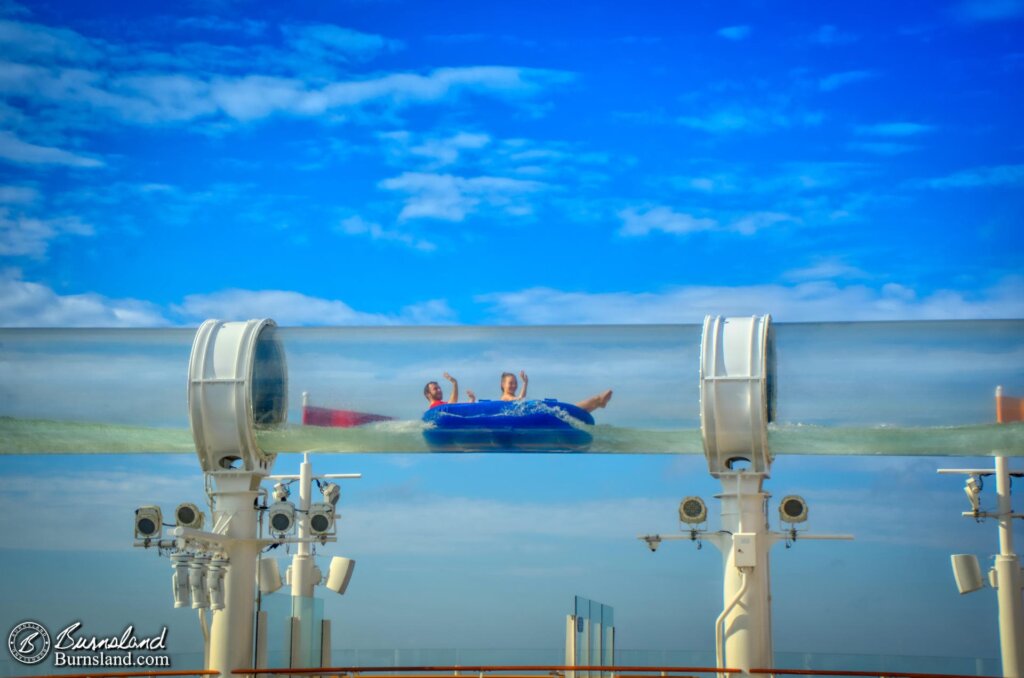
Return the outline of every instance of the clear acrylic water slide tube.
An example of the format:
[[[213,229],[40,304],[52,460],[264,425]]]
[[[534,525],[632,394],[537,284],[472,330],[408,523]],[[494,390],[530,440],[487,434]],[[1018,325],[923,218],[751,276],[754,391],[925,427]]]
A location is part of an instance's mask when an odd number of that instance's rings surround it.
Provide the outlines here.
[[[446,371],[458,380],[461,401],[471,389],[481,399],[498,399],[501,372],[527,372],[529,399],[551,398],[573,403],[612,388],[614,393],[606,408],[595,410],[588,453],[632,453],[701,454],[699,414],[700,325],[627,326],[278,328],[270,330],[282,346],[287,378],[287,422],[255,431],[258,443],[267,452],[411,453],[432,451],[424,438],[425,383],[437,380],[448,399],[452,386],[441,376]],[[774,324],[777,365],[776,418],[768,431],[772,454],[942,455],[1024,455],[1024,427],[1020,424],[994,424],[993,389],[1002,384],[1007,395],[1024,396],[1024,320],[860,323]],[[195,329],[0,329],[0,454],[90,453],[194,453],[186,400],[187,372]],[[356,426],[303,426],[303,392],[313,407],[388,417]]]

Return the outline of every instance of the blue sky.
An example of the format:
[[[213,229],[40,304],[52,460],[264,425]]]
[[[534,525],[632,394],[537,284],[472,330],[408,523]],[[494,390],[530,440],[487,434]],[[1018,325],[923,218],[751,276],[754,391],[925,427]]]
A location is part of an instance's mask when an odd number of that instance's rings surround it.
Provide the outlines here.
[[[0,189],[1,322],[6,325],[188,325],[210,316],[270,315],[287,324],[490,323],[697,321],[706,313],[773,312],[779,320],[1022,316],[1020,227],[1024,170],[1019,125],[1024,67],[1019,0],[973,0],[920,7],[873,3],[786,8],[763,3],[648,3],[626,9],[602,2],[559,12],[546,3],[516,3],[515,7],[393,2],[180,5],[76,3],[4,4],[2,34]]]
[[[283,325],[699,322],[705,314],[771,313],[780,321],[1024,317],[1023,216],[1024,1],[972,0],[926,3],[588,3],[584,5],[397,2],[268,3],[226,0],[214,3],[0,2],[0,310],[2,326],[192,326],[207,318],[273,317]],[[709,645],[721,595],[718,553],[666,547],[654,557],[632,539],[638,531],[675,530],[674,509],[682,495],[716,492],[699,457],[324,457],[317,470],[366,472],[347,497],[345,553],[362,562],[350,595],[329,602],[347,639],[361,646],[556,646],[573,593],[615,605],[625,647],[699,649]],[[815,531],[856,531],[855,544],[805,544],[774,555],[779,650],[996,655],[993,592],[957,597],[948,570],[949,551],[991,553],[995,530],[963,520],[959,481],[933,476],[943,460],[808,459],[779,461],[771,485],[776,497],[799,490],[811,499]],[[191,612],[170,610],[167,562],[128,549],[130,508],[158,496],[167,509],[182,498],[201,499],[201,482],[191,457],[0,458],[1,474],[21,489],[0,498],[3,533],[29,535],[4,544],[3,623],[37,615],[58,626],[69,615],[110,631],[130,621],[174,624],[184,649],[199,639]],[[82,578],[62,575],[56,564],[82,550]],[[394,625],[396,609],[439,624]],[[70,520],[49,489],[69,505],[97,507]],[[127,565],[142,574],[128,586],[110,574]],[[973,620],[968,630],[937,622],[957,615]],[[476,622],[511,604],[489,629]],[[838,588],[823,573],[849,572]],[[277,468],[292,473],[298,461],[288,456]],[[52,486],[54,459],[65,480]]]

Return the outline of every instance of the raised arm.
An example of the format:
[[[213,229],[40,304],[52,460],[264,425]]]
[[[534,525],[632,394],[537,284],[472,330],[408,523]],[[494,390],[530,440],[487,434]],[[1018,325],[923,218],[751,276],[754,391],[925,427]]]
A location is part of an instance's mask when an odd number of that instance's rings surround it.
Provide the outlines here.
[[[457,403],[459,395],[458,387],[458,383],[456,379],[452,377],[448,372],[444,372],[443,377],[450,382],[451,386],[451,393],[450,397],[448,401],[449,404]]]
[[[518,396],[518,400],[525,400],[527,395],[528,382],[528,378],[525,372],[521,370],[519,374],[522,384],[522,388],[521,392]]]

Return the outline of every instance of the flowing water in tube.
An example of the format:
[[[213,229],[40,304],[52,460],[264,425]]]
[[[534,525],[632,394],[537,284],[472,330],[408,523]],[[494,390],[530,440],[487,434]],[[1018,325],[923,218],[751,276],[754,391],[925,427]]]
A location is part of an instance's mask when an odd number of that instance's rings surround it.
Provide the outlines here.
[[[581,425],[591,439],[584,445],[551,446],[544,452],[640,454],[700,454],[699,387],[700,325],[629,326],[497,327],[280,328],[273,330],[283,347],[287,373],[287,423],[256,431],[260,447],[269,452],[400,453],[441,451],[429,444],[431,422],[424,422],[424,384],[436,380],[448,400],[452,386],[441,376],[445,370],[458,380],[462,403],[469,388],[481,399],[498,400],[502,372],[528,373],[528,399],[576,403],[611,388],[614,393],[606,407],[593,410],[595,425]],[[775,324],[777,401],[775,421],[768,427],[772,454],[1024,456],[1024,425],[995,423],[993,388],[1002,384],[1007,395],[1024,396],[1024,321],[940,321],[923,322]],[[0,329],[0,454],[97,453],[194,453],[186,403],[186,379],[194,329]],[[303,391],[314,408],[374,416],[358,426],[303,425]],[[487,451],[524,453],[525,449],[498,446]],[[442,451],[480,451],[453,445]]]

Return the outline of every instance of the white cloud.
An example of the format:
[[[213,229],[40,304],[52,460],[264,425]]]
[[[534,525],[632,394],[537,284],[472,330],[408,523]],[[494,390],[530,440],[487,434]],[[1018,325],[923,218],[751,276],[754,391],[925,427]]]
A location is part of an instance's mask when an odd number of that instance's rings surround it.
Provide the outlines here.
[[[75,167],[86,167],[90,168],[103,166],[103,162],[97,159],[77,154],[54,147],[42,146],[23,141],[9,131],[0,131],[0,158],[19,164],[38,165],[59,165]]]
[[[782,275],[785,279],[794,281],[823,280],[842,278],[869,278],[868,274],[863,270],[845,263],[840,257],[824,257],[818,259],[810,265],[802,268],[789,270]]]
[[[909,144],[890,142],[851,142],[846,145],[846,148],[851,151],[868,153],[876,155],[889,156],[899,155],[918,150],[918,146]]]
[[[525,216],[531,214],[533,209],[529,197],[545,189],[546,185],[540,182],[489,176],[482,176],[469,178],[445,174],[406,172],[399,176],[382,181],[378,184],[383,189],[409,194],[399,216],[400,220],[431,218],[459,222],[463,221],[467,216],[484,208],[491,208],[512,216]]]
[[[844,32],[833,25],[821,25],[811,37],[812,42],[823,45],[834,45],[849,44],[857,41],[858,37],[853,34]]]
[[[18,272],[9,270],[0,274],[0,326],[17,327],[149,327],[169,325],[159,308],[148,302],[131,299],[112,299],[95,294],[61,295],[43,285],[22,280]]]
[[[674,288],[662,293],[640,293],[618,292],[589,294],[545,288],[532,288],[514,292],[482,295],[476,301],[489,305],[495,321],[508,324],[698,323],[708,314],[735,316],[770,313],[777,320],[784,322],[951,319],[999,319],[1024,317],[1024,277],[1010,276],[992,287],[975,294],[951,290],[939,290],[921,296],[909,287],[892,283],[877,289],[862,285],[841,286],[832,282],[812,281],[789,286],[774,284],[733,287],[711,286],[691,286]]]
[[[5,58],[34,61],[58,61],[79,64],[93,63],[102,56],[102,42],[91,40],[71,30],[15,21],[0,20],[0,52]]]
[[[859,179],[872,170],[871,164],[851,162],[795,162],[782,164],[777,167],[744,167],[731,162],[728,171],[719,171],[719,165],[713,165],[703,174],[675,177],[670,181],[675,189],[715,195],[726,195],[789,196],[818,191],[825,188],[838,189],[855,179]]]
[[[0,256],[23,256],[35,258],[41,258],[45,256],[51,242],[62,235],[93,235],[93,228],[76,217],[63,217],[51,219],[42,219],[13,213],[8,207],[0,207]]]
[[[211,83],[210,97],[219,109],[236,120],[249,121],[280,113],[302,116],[318,116],[333,110],[361,106],[377,102],[398,106],[416,103],[433,103],[453,98],[469,91],[511,97],[532,95],[547,85],[563,79],[564,75],[549,71],[494,66],[490,67],[437,68],[428,74],[398,73],[372,78],[331,83],[320,87],[310,85],[299,79],[252,75],[241,78],[218,78]]]
[[[401,41],[388,39],[381,35],[369,34],[330,24],[315,24],[300,26],[283,26],[282,31],[288,44],[301,53],[324,60],[341,59],[369,60],[385,51],[394,51],[402,48]]]
[[[461,153],[467,150],[475,150],[482,149],[490,143],[491,139],[489,135],[460,132],[454,135],[443,138],[432,138],[424,140],[421,144],[410,148],[409,152],[415,155],[422,156],[434,160],[434,166],[439,167],[453,164],[457,162]]]
[[[39,198],[39,192],[34,188],[26,186],[0,185],[0,204],[6,204],[29,205],[35,203]]]
[[[718,229],[718,223],[713,219],[701,217],[696,217],[690,214],[677,212],[668,207],[658,206],[642,211],[630,207],[617,213],[624,225],[620,230],[620,234],[628,236],[643,236],[655,232],[661,232],[675,234],[685,234]]]
[[[644,209],[628,208],[617,213],[624,224],[619,233],[625,236],[644,236],[654,232],[682,235],[705,231],[733,231],[745,235],[751,235],[760,230],[779,223],[800,221],[791,215],[779,212],[763,211],[740,214],[727,224],[708,217],[697,217],[688,213],[677,212],[670,207],[658,206]]]
[[[1024,16],[1024,0],[964,0],[952,8],[954,16],[960,20],[969,23],[979,23],[1009,20]]]
[[[399,47],[399,42],[333,25],[285,26],[283,30],[288,50],[263,42],[242,46],[190,42],[174,53],[155,51],[151,45],[117,44],[85,37],[71,30],[0,20],[0,54],[7,60],[0,68],[0,95],[21,97],[37,108],[60,108],[65,124],[99,124],[95,111],[103,111],[123,121],[140,124],[173,123],[220,117],[243,122],[274,115],[315,116],[376,104],[392,108],[452,100],[469,91],[506,99],[529,97],[550,86],[571,79],[570,73],[503,66],[473,66],[435,69],[426,73],[389,73],[360,77],[346,74],[343,78],[332,64],[350,59],[362,60]],[[249,34],[259,36],[261,29]]]
[[[831,74],[821,79],[818,84],[820,91],[827,92],[833,91],[847,85],[860,82],[877,76],[874,72],[866,70],[852,70]]]
[[[357,311],[343,301],[313,297],[297,292],[282,290],[252,290],[230,289],[208,294],[187,295],[181,305],[172,307],[175,312],[190,321],[200,321],[207,318],[232,318],[273,317],[280,325],[386,325],[409,324],[441,324],[454,322],[454,313],[443,300],[431,300],[402,308],[397,314],[382,314]]]
[[[929,188],[974,188],[1012,186],[1024,185],[1024,164],[1020,165],[1007,165],[976,168],[959,172],[943,177],[918,182],[916,185]]]
[[[723,27],[716,32],[718,36],[728,39],[728,40],[739,41],[743,40],[749,36],[751,32],[751,27],[747,25],[734,25],[736,26]]]
[[[743,215],[732,223],[730,228],[744,235],[752,235],[758,231],[780,223],[797,223],[799,220],[791,215],[785,213],[768,211],[762,211]]]
[[[872,136],[901,137],[914,136],[930,132],[935,130],[934,126],[920,123],[900,122],[891,122],[868,125],[864,125],[856,127],[856,133],[860,135]]]
[[[678,118],[677,122],[687,127],[715,133],[724,133],[743,130],[754,126],[754,122],[749,114],[738,109],[719,111],[703,117],[685,116]]]
[[[365,235],[374,240],[398,243],[421,251],[428,252],[436,249],[436,245],[428,241],[400,231],[386,229],[377,223],[368,221],[357,215],[342,220],[337,229],[341,233],[353,236]]]
[[[787,110],[787,106],[781,106],[762,108],[751,106],[737,106],[723,109],[699,116],[679,116],[675,121],[683,126],[715,134],[726,134],[736,132],[758,132],[776,128],[784,128],[819,125],[824,117],[819,112]]]

